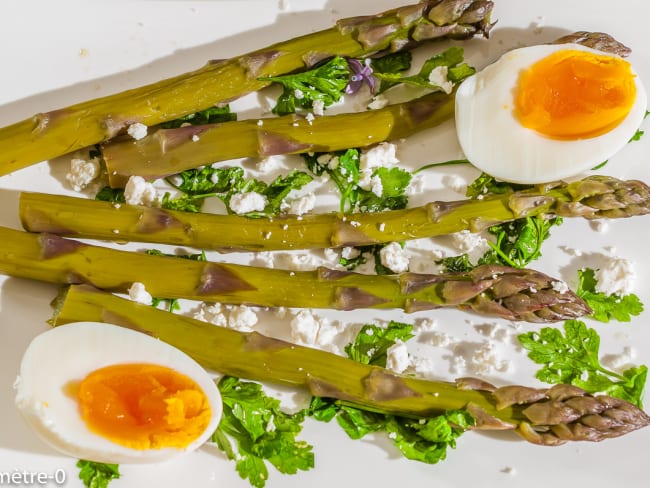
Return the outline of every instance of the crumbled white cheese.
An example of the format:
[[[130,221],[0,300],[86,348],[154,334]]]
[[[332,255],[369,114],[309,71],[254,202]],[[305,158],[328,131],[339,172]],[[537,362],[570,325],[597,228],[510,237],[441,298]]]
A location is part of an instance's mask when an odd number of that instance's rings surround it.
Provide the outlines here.
[[[592,221],[591,222],[591,227],[596,231],[600,233],[604,233],[608,231],[609,227],[609,223],[607,221],[603,220],[594,220]]]
[[[73,158],[70,163],[70,171],[66,175],[66,179],[75,191],[80,191],[85,188],[100,175],[100,162],[95,158],[88,160],[77,158]]]
[[[506,372],[510,369],[511,365],[510,361],[506,360],[501,360],[496,353],[493,342],[489,341],[476,348],[471,355],[470,360],[471,369],[474,374],[483,375],[487,375],[495,372]]]
[[[380,95],[374,96],[370,103],[368,104],[367,108],[371,110],[377,110],[386,107],[389,103],[389,99],[385,96],[381,94]]]
[[[256,169],[261,172],[268,173],[281,169],[284,165],[284,161],[282,157],[278,155],[274,155],[263,159],[256,164]]]
[[[156,204],[158,200],[158,195],[157,191],[153,185],[140,176],[131,176],[125,186],[124,195],[126,203],[132,205],[144,205],[151,206]]]
[[[565,294],[569,291],[569,287],[567,283],[563,281],[553,281],[551,285],[553,290],[561,294]]]
[[[578,257],[582,256],[583,253],[582,250],[576,248],[572,248],[568,246],[561,246],[561,249],[566,253],[571,256]]]
[[[399,273],[407,271],[409,267],[409,258],[400,244],[396,242],[392,242],[380,250],[381,264],[395,273]]]
[[[450,345],[454,342],[451,336],[444,332],[436,331],[425,333],[424,338],[427,342],[436,347],[446,347]]]
[[[434,85],[439,87],[447,94],[451,93],[453,88],[453,84],[448,78],[448,66],[438,66],[432,70],[429,75],[429,82]]]
[[[314,193],[310,193],[305,195],[298,199],[292,201],[290,205],[290,213],[296,215],[302,215],[309,212],[314,208],[316,201],[316,197]]]
[[[608,259],[605,265],[596,270],[594,278],[597,280],[596,287],[596,291],[609,295],[617,295],[622,296],[632,293],[636,276],[633,267],[632,262],[627,259],[618,257]]]
[[[396,157],[396,147],[393,143],[383,142],[367,150],[362,151],[360,158],[360,171],[366,171],[381,167],[390,167],[400,162]]]
[[[152,297],[146,289],[144,284],[140,282],[134,282],[131,286],[128,291],[129,297],[131,300],[141,304],[150,305],[152,304]]]
[[[630,347],[626,346],[621,353],[616,355],[612,354],[604,356],[602,360],[603,364],[607,367],[615,371],[620,371],[628,367],[633,360],[636,355],[634,350]]]
[[[466,361],[463,356],[458,354],[454,354],[454,355],[450,357],[451,362],[449,370],[453,374],[464,374],[466,371]]]
[[[237,193],[232,196],[229,203],[231,210],[237,214],[246,214],[246,213],[263,211],[268,202],[267,198],[263,195],[256,192],[246,192],[244,193]]]
[[[300,310],[290,321],[291,339],[299,345],[316,346],[329,349],[335,351],[339,350],[333,341],[338,334],[338,329],[325,318],[317,316],[308,310]]]
[[[199,320],[223,327],[228,326],[228,320],[226,316],[223,312],[223,309],[220,303],[211,304],[203,302],[201,303],[199,308],[193,315],[193,319]]]
[[[510,339],[511,335],[510,331],[506,328],[498,324],[492,323],[487,323],[485,324],[480,324],[475,326],[475,330],[476,330],[481,334],[489,338],[497,341],[503,343]]]
[[[242,305],[240,306],[235,306],[231,308],[228,317],[228,327],[243,332],[250,332],[258,322],[258,317],[256,312],[249,306]]]
[[[414,324],[418,332],[422,332],[429,331],[433,330],[437,324],[435,320],[428,318],[420,318],[415,321]]]
[[[451,234],[452,242],[456,249],[462,253],[468,253],[478,248],[482,248],[488,246],[486,239],[477,233],[473,233],[467,230],[462,231]]]
[[[394,344],[389,347],[386,352],[387,355],[386,368],[397,373],[402,373],[409,367],[410,361],[407,346],[402,340],[396,340]]]
[[[192,137],[192,141],[195,142],[199,141],[200,139],[199,135],[195,134]]]
[[[316,115],[320,116],[324,115],[324,102],[321,100],[315,100],[313,103],[312,107],[314,115]]]
[[[360,250],[354,247],[343,247],[341,250],[341,257],[344,259],[353,259],[357,258],[360,254]]]
[[[312,270],[318,266],[318,259],[313,253],[305,252],[296,252],[294,253],[279,253],[275,254],[274,264],[276,268],[299,271]]]
[[[307,121],[311,126],[312,124],[315,119],[315,117],[313,113],[312,112],[308,112],[305,117]]]
[[[133,139],[138,140],[142,139],[147,136],[148,131],[148,127],[141,123],[133,123],[127,128],[127,132]]]
[[[415,174],[412,178],[406,190],[407,195],[414,196],[422,193],[424,189],[425,183],[424,177],[420,174]]]
[[[294,92],[294,97],[299,100],[303,98],[304,98],[304,93],[303,91],[299,89],[295,89]]]
[[[376,196],[381,198],[383,195],[383,184],[382,179],[378,176],[376,175],[371,177],[370,182],[370,189]]]
[[[435,363],[432,358],[424,357],[419,357],[415,356],[410,359],[411,366],[415,372],[419,377],[426,378],[431,378],[435,377]]]
[[[467,181],[459,175],[446,175],[442,177],[442,182],[445,187],[449,188],[455,192],[465,194],[467,186]]]
[[[329,262],[334,262],[338,264],[339,259],[339,255],[337,251],[331,248],[326,248],[322,250],[323,252],[324,259]]]

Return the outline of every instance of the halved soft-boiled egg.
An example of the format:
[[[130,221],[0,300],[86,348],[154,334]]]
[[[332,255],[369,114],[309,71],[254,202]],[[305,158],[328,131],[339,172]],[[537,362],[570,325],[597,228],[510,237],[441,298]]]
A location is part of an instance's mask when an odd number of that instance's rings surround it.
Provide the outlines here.
[[[501,180],[526,184],[543,183],[577,175],[596,166],[611,157],[629,142],[642,122],[647,108],[647,97],[643,86],[628,60],[577,44],[551,44],[520,48],[507,53],[494,63],[464,81],[457,90],[455,116],[459,143],[468,160],[479,169]]]
[[[29,425],[52,447],[70,456],[108,463],[135,463],[158,462],[195,449],[205,443],[217,427],[222,411],[221,397],[214,381],[202,367],[183,352],[163,342],[142,333],[109,324],[89,322],[79,322],[54,328],[35,337],[24,354],[16,384],[16,404]]]

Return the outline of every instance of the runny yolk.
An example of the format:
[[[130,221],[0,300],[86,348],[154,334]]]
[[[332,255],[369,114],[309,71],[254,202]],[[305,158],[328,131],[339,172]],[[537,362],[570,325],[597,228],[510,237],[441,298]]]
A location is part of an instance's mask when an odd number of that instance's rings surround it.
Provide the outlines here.
[[[515,92],[515,114],[523,126],[553,138],[564,139],[574,139],[594,137],[607,132],[616,126],[627,116],[633,105],[636,94],[635,80],[629,63],[617,57],[576,50],[561,50],[543,58],[521,74]]]
[[[209,402],[201,388],[190,378],[167,367],[149,364],[118,364],[92,371],[80,384],[78,394],[81,415],[90,430],[122,446],[140,450],[170,447],[183,449],[204,432],[210,421],[211,413]]]

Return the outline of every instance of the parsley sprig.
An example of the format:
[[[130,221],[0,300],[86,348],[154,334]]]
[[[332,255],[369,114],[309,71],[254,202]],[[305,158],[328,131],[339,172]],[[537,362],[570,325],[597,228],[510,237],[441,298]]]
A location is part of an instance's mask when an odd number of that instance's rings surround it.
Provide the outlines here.
[[[552,384],[570,384],[581,388],[590,393],[602,393],[629,401],[641,408],[643,392],[648,371],[646,366],[631,367],[620,374],[605,368],[600,362],[599,357],[600,337],[596,331],[587,327],[583,321],[569,320],[564,323],[564,333],[558,328],[546,327],[537,332],[530,332],[518,335],[518,339],[523,348],[529,351],[528,357],[538,364],[544,365],[535,375],[539,380]]]
[[[79,469],[79,477],[86,488],[106,488],[109,484],[111,480],[120,478],[119,468],[119,464],[108,464],[81,459],[75,464]]]
[[[259,383],[245,382],[233,377],[225,376],[218,383],[223,403],[223,414],[219,426],[213,435],[212,439],[228,458],[236,462],[236,469],[240,476],[256,488],[264,487],[269,475],[267,462],[284,474],[294,474],[301,470],[308,470],[314,467],[314,457],[311,444],[295,439],[301,431],[305,415],[304,410],[294,414],[288,414],[281,411],[279,401],[266,395]]]

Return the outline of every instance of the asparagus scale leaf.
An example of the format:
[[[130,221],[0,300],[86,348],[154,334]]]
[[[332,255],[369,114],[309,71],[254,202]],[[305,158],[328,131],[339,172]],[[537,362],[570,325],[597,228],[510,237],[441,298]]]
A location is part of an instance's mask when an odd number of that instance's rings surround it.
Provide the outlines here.
[[[581,440],[596,441],[622,435],[650,424],[650,417],[632,403],[602,395],[591,395],[576,387],[568,385],[556,385],[548,389],[538,389],[515,385],[497,388],[483,381],[469,378],[459,379],[455,383],[432,381],[399,375],[380,367],[361,363],[320,350],[299,346],[253,332],[247,333],[224,328],[136,303],[86,286],[72,286],[64,290],[57,301],[52,324],[56,326],[77,321],[96,321],[107,322],[141,331],[171,344],[189,354],[205,367],[229,375],[254,380],[307,388],[313,396],[337,399],[346,404],[381,413],[427,418],[447,411],[464,410],[476,418],[476,429],[514,429],[527,440],[540,444],[552,445]]]
[[[25,230],[108,240],[119,238],[131,241],[164,243],[219,250],[238,249],[255,251],[289,249],[305,249],[372,245],[448,234],[465,230],[477,232],[497,224],[529,216],[600,218],[624,218],[650,213],[650,189],[645,183],[634,180],[626,181],[604,176],[593,176],[575,182],[533,187],[519,191],[508,191],[478,199],[454,201],[434,201],[423,206],[398,210],[349,214],[334,213],[278,216],[271,219],[251,219],[241,216],[183,212],[142,206],[118,205],[79,198],[23,192],[20,197],[20,217]]]
[[[591,312],[586,303],[571,291],[561,292],[554,289],[555,280],[537,271],[490,265],[480,266],[469,272],[439,275],[408,273],[376,276],[323,268],[310,271],[288,271],[227,263],[205,262],[124,251],[92,245],[47,234],[33,234],[0,227],[0,240],[5,243],[0,250],[0,273],[61,284],[89,284],[101,289],[125,293],[134,282],[141,282],[152,296],[267,306],[321,308],[347,310],[364,308],[401,309],[410,312],[447,307],[453,307],[485,315],[532,322],[546,322],[580,317]]]
[[[416,43],[443,38],[463,39],[479,34],[487,35],[491,26],[490,17],[493,2],[458,0],[430,0],[393,9],[379,14],[339,20],[334,27],[275,44],[259,50],[223,61],[210,62],[202,68],[148,85],[40,114],[0,129],[0,175],[9,173],[34,163],[102,142],[119,134],[131,124],[138,123],[152,126],[200,111],[267,86],[271,82],[259,79],[303,69],[334,55],[359,57],[387,50],[397,51]]]

